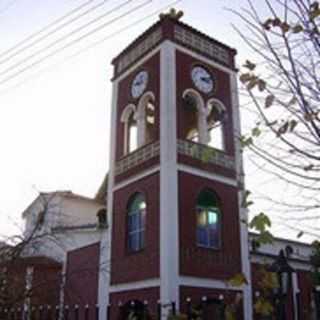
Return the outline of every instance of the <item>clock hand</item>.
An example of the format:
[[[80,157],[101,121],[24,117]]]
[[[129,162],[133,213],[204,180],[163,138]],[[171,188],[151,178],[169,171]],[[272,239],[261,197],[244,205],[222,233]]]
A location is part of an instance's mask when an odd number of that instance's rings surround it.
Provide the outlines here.
[[[206,77],[201,77],[201,81],[202,80],[207,83],[210,83],[210,78]]]

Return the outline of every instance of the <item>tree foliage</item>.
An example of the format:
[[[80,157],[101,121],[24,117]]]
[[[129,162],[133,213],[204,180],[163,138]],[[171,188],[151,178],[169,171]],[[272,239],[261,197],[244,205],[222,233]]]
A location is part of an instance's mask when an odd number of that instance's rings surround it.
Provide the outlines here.
[[[281,198],[264,195],[266,200],[271,200],[277,205],[277,209],[289,212],[292,219],[301,220],[301,216],[293,215],[298,212],[307,213],[301,228],[290,225],[298,232],[302,230],[315,236],[319,235],[319,228],[314,224],[304,224],[307,220],[312,222],[319,217],[316,211],[320,206],[318,195],[320,187],[320,47],[320,8],[319,1],[301,0],[264,0],[257,6],[255,2],[248,0],[248,6],[241,11],[236,13],[241,19],[247,31],[236,28],[244,41],[254,53],[255,61],[248,60],[243,64],[240,74],[243,92],[242,102],[246,101],[246,106],[254,117],[255,126],[241,138],[242,146],[247,148],[251,152],[253,161],[259,168],[281,180],[296,193],[294,198]]]

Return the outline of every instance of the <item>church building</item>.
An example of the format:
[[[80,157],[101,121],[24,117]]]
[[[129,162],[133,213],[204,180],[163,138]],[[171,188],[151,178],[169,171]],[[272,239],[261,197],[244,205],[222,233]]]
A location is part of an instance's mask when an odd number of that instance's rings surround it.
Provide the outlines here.
[[[197,312],[202,312],[200,319],[226,319],[225,306],[231,306],[238,320],[261,319],[253,306],[261,294],[259,286],[259,268],[267,263],[271,265],[285,254],[290,266],[290,279],[281,311],[283,320],[312,319],[313,288],[310,278],[310,245],[275,238],[273,245],[258,248],[254,245],[255,235],[249,233],[247,225],[247,209],[242,206],[245,192],[240,136],[240,115],[237,83],[236,50],[181,22],[182,13],[172,10],[167,14],[161,14],[160,19],[113,59],[113,65],[109,172],[94,201],[63,192],[63,198],[72,198],[73,218],[81,208],[90,208],[89,220],[59,228],[59,232],[77,233],[71,249],[61,255],[64,282],[60,294],[60,304],[77,307],[94,304],[96,315],[91,314],[90,319],[110,320],[131,319],[170,319],[173,315],[184,314],[189,319],[197,319]],[[239,285],[230,280],[240,276],[246,280]],[[86,266],[80,276],[76,269]],[[88,272],[89,266],[94,272]]]
[[[111,143],[107,200],[109,234],[101,244],[101,260],[110,261],[110,275],[102,275],[99,284],[99,302],[101,306],[106,303],[111,305],[111,318],[116,318],[117,306],[128,301],[148,302],[149,307],[155,314],[158,300],[161,302],[161,314],[168,314],[174,301],[176,310],[186,311],[188,298],[201,303],[201,298],[205,296],[217,299],[234,299],[238,293],[243,297],[243,314],[246,319],[252,318],[251,286],[233,287],[228,285],[227,280],[242,272],[250,282],[248,231],[246,226],[247,212],[241,206],[244,189],[242,159],[239,141],[240,127],[235,50],[220,42],[179,21],[181,14],[173,12],[161,15],[159,21],[147,30],[114,59]]]

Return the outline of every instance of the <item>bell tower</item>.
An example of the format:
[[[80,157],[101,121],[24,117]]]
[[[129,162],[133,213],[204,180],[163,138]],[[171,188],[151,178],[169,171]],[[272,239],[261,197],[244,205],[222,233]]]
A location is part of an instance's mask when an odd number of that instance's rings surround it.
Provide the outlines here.
[[[109,230],[101,245],[101,261],[110,266],[107,276],[99,276],[99,306],[110,304],[110,319],[116,319],[126,306],[143,304],[152,315],[160,311],[163,319],[175,308],[177,312],[185,313],[190,304],[197,305],[203,301],[233,301],[237,294],[242,296],[241,312],[244,319],[252,319],[250,286],[235,288],[227,284],[228,279],[242,272],[250,281],[250,272],[248,252],[248,238],[246,225],[240,221],[246,220],[246,211],[240,206],[243,190],[243,177],[242,160],[238,138],[240,134],[239,110],[235,63],[235,50],[180,21],[182,14],[173,10],[168,14],[162,14],[159,20],[134,41],[113,60],[114,67],[110,159],[107,207],[108,211]]]

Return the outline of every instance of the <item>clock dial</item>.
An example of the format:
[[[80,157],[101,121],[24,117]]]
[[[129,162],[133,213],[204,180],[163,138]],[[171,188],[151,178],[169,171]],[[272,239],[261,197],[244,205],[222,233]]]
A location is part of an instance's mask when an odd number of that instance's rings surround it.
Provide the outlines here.
[[[205,68],[198,66],[197,66],[192,69],[191,73],[191,77],[193,81],[195,86],[201,91],[205,93],[209,93],[213,90],[214,86],[214,81],[212,76]]]
[[[131,89],[131,93],[133,98],[138,98],[143,93],[147,86],[148,80],[148,73],[145,71],[140,71],[135,77],[132,83]]]

